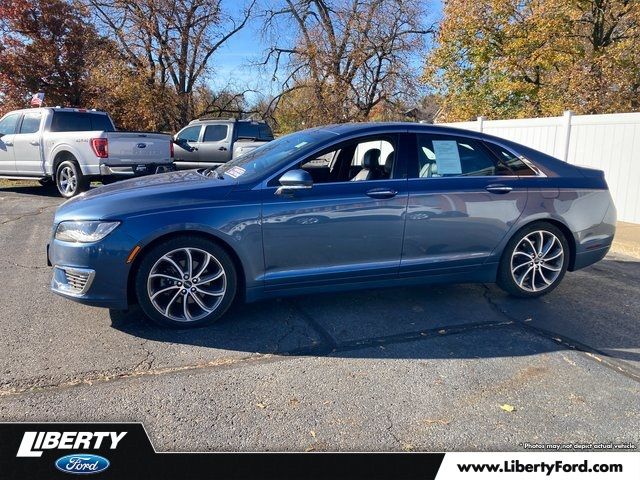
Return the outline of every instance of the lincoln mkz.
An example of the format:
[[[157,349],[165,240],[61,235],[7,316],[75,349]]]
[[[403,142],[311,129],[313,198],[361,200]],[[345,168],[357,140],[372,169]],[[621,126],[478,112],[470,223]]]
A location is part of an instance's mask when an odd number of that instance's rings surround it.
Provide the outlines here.
[[[574,166],[516,143],[474,132],[422,124],[339,124],[311,129],[281,137],[219,167],[141,177],[94,189],[64,203],[57,211],[47,257],[53,268],[52,291],[84,304],[124,310],[136,302],[148,317],[161,325],[182,327],[202,325],[218,320],[235,300],[253,301],[283,295],[312,295],[343,290],[443,282],[495,282],[513,296],[536,297],[553,291],[568,271],[578,270],[604,258],[610,247],[615,231],[616,212],[602,171]]]

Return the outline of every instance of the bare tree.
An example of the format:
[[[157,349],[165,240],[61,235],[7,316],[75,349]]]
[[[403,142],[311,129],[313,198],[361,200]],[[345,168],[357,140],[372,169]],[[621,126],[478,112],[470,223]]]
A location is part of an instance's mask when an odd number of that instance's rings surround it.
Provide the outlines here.
[[[277,103],[295,90],[306,89],[305,101],[308,115],[305,125],[332,122],[340,122],[369,119],[380,105],[392,104],[412,94],[416,88],[418,76],[411,65],[410,56],[424,47],[424,36],[433,30],[424,25],[425,14],[422,0],[284,0],[281,8],[265,11],[263,33],[270,43],[264,64],[272,68],[274,80],[280,77],[282,84],[282,93],[273,99]],[[287,25],[293,25],[293,32],[288,42],[284,41]]]
[[[117,41],[126,60],[145,76],[149,85],[172,85],[177,96],[178,119],[171,127],[175,128],[187,123],[194,114],[193,91],[208,71],[210,58],[232,37],[247,25],[257,0],[251,0],[239,9],[239,15],[226,14],[220,0],[83,0],[90,6],[96,17],[106,28],[112,38]]]

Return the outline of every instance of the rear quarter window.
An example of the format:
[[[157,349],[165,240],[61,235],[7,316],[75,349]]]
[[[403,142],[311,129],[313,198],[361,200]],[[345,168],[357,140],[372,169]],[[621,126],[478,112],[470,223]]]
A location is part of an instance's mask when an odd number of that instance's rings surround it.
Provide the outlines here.
[[[522,176],[534,176],[537,174],[528,166],[515,154],[495,144],[488,142],[484,142],[487,146],[497,157],[500,162],[508,167],[515,175]]]
[[[104,114],[84,112],[58,112],[54,112],[50,130],[52,132],[96,131],[105,131],[110,132],[115,130],[110,118]]]

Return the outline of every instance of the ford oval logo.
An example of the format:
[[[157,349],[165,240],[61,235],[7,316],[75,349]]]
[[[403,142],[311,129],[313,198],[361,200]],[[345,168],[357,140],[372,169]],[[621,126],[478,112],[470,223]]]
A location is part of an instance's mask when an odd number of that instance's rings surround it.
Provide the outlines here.
[[[80,474],[90,474],[102,472],[109,467],[110,463],[107,459],[101,456],[89,454],[71,454],[59,458],[55,463],[56,468],[65,473]]]
[[[144,143],[139,143],[138,142],[137,147],[141,149],[146,148],[147,145]]]

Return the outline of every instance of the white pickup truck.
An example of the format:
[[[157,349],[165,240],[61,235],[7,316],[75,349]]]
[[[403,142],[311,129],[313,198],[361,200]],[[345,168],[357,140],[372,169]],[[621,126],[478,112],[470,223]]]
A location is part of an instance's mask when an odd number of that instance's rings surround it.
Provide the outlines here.
[[[117,177],[156,173],[173,169],[173,144],[170,135],[141,132],[121,132],[116,130],[111,119],[105,112],[72,108],[47,107],[13,111],[0,118],[0,178],[19,179],[37,179],[44,185],[54,181],[62,197],[70,198],[88,189],[90,181],[96,179],[112,179]]]

